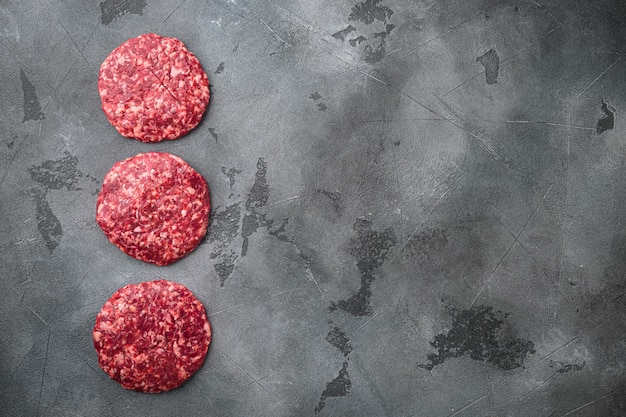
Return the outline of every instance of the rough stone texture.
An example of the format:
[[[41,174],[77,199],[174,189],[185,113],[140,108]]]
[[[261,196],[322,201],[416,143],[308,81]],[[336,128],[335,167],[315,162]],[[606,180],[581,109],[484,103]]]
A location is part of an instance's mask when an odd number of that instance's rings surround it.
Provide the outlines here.
[[[11,416],[95,415],[100,416],[232,416],[529,416],[626,416],[625,338],[626,202],[626,129],[622,119],[626,105],[626,6],[619,0],[560,0],[521,2],[490,0],[211,1],[5,1],[0,4],[0,351],[0,414]],[[122,285],[160,278],[183,283],[208,307],[215,338],[202,370],[177,390],[153,396],[124,391],[98,368],[90,333],[98,310],[110,294]],[[213,215],[206,239],[191,255],[165,269],[140,263],[111,246],[95,224],[94,207],[101,180],[115,161],[151,150],[178,154],[206,178],[212,189]],[[150,32],[181,39],[210,73],[212,102],[200,125],[179,141],[151,144],[120,140],[103,115],[96,86],[98,68],[109,52],[127,38]]]

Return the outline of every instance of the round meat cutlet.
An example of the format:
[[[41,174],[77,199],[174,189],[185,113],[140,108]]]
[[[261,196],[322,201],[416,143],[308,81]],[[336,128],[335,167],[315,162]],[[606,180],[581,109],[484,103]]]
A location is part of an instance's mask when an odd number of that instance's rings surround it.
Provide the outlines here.
[[[133,284],[129,284],[118,290],[107,300],[101,310],[97,315],[92,335],[100,367],[113,379],[120,383],[124,388],[142,392],[155,393],[170,390],[179,386],[201,367],[205,359],[211,339],[211,328],[204,306],[184,285],[164,280],[156,280]]]
[[[113,50],[101,65],[98,82],[98,88],[102,103],[102,108],[107,118],[122,136],[134,138],[143,142],[157,142],[167,139],[176,139],[186,134],[200,123],[210,98],[209,81],[196,56],[186,48],[180,40],[152,34],[144,34],[135,38],[131,38]]]
[[[151,152],[137,155],[115,163],[105,177],[97,200],[96,221],[110,241],[127,254],[137,259],[162,266],[171,264],[194,250],[205,236],[209,222],[210,200],[209,189],[205,179],[182,159],[169,153]]]

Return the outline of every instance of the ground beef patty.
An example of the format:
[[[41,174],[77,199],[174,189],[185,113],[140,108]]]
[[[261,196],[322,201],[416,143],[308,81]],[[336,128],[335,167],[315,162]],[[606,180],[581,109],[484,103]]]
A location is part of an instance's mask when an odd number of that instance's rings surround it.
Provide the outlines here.
[[[180,158],[168,153],[149,152],[115,163],[104,179],[101,191],[97,199],[96,220],[109,240],[127,254],[137,259],[161,266],[171,264],[195,249],[205,235],[209,222],[210,199],[208,186],[204,178]]]
[[[156,142],[166,139],[177,139],[198,125],[209,101],[210,92],[208,79],[197,58],[178,39],[164,37],[154,34],[145,34],[128,40],[113,50],[101,65],[98,83],[98,89],[101,97],[103,110],[109,120],[121,135],[145,142]]]
[[[164,280],[157,280],[128,285],[115,292],[106,302],[97,316],[93,332],[94,346],[97,352],[99,365],[109,376],[120,383],[124,388],[137,391],[153,393],[170,390],[179,386],[186,380],[203,364],[211,339],[211,328],[204,307],[186,287],[180,284]]]

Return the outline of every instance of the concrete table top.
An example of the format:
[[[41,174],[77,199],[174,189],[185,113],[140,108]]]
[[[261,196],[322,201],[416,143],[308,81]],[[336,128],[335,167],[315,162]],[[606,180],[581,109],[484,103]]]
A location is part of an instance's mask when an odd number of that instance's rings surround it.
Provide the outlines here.
[[[248,0],[67,0],[1,0],[0,9],[0,416],[626,416],[626,127],[623,116],[626,105],[626,4],[618,0],[413,0]],[[120,286],[160,278],[183,283],[204,303],[215,336],[203,367],[180,388],[160,395],[126,391],[99,369],[91,335],[95,317],[105,301]],[[213,207],[208,236],[193,253],[169,267],[156,267],[128,257],[109,242],[95,222],[95,203],[104,175],[116,161],[147,151],[171,152],[183,158],[209,181]],[[99,65],[113,49],[128,38],[151,32],[181,39],[200,60],[211,81],[212,100],[200,126],[181,139],[149,145],[121,137],[104,117],[97,89]]]

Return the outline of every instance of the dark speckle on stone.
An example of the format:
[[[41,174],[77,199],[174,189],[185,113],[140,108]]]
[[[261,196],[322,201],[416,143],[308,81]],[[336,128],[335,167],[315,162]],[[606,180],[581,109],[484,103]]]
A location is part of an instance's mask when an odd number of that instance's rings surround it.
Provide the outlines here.
[[[62,159],[45,161],[40,165],[34,165],[28,170],[32,179],[41,185],[47,190],[59,190],[65,187],[68,191],[81,190],[77,186],[79,178],[83,176],[82,172],[78,168],[78,158],[65,151],[65,155]]]
[[[230,276],[234,270],[235,262],[238,257],[230,246],[239,233],[239,224],[241,216],[241,209],[238,202],[229,206],[222,210],[218,210],[211,215],[211,222],[207,236],[207,241],[214,245],[208,258],[218,260],[214,264],[214,268],[220,279],[220,284],[223,288],[225,282]]]
[[[11,140],[11,141],[6,144],[9,149],[12,150],[14,148],[15,142],[17,138],[17,136],[14,136]]]
[[[529,353],[535,354],[534,342],[514,336],[508,326],[507,320],[508,316],[500,311],[494,311],[492,307],[480,305],[464,311],[452,306],[446,309],[452,320],[452,326],[447,333],[438,334],[430,344],[437,349],[437,353],[429,353],[427,356],[429,363],[417,365],[429,371],[449,358],[455,358],[467,355],[472,359],[480,361],[485,361],[503,370],[511,370],[522,366]]]
[[[24,113],[23,122],[41,120],[45,119],[45,116],[41,107],[35,88],[28,78],[24,71],[20,69],[20,76],[24,102],[23,107]]]
[[[247,213],[244,215],[242,227],[242,236],[243,240],[241,254],[242,257],[246,255],[250,236],[254,233],[261,227],[269,227],[273,224],[273,220],[266,219],[266,215],[259,212],[256,210],[266,205],[269,198],[269,187],[266,180],[267,164],[263,158],[259,158],[257,162],[257,171],[255,175],[255,181],[249,193],[245,206]]]
[[[218,210],[211,215],[211,222],[208,235],[208,241],[222,244],[226,243],[227,244],[234,240],[238,233],[239,223],[241,214],[240,203],[236,203],[226,207],[222,210]]]
[[[395,27],[395,25],[391,24],[386,24],[385,30],[381,32],[377,32],[373,34],[373,37],[376,38],[383,38],[383,39],[392,32]]]
[[[248,249],[249,241],[249,237],[257,231],[259,227],[270,226],[274,221],[266,219],[266,215],[255,212],[251,214],[246,214],[243,219],[242,230],[242,237],[243,239],[241,253],[241,257],[246,256]]]
[[[365,61],[370,64],[374,64],[384,59],[387,54],[386,51],[386,38],[396,26],[392,24],[386,24],[384,31],[373,33],[373,38],[378,40],[378,44],[374,47],[369,44],[364,47],[365,55]]]
[[[327,190],[319,189],[318,188],[317,192],[322,194],[331,200],[334,208],[335,210],[339,210],[340,209],[341,199],[341,194],[338,192],[332,192]]]
[[[346,358],[353,349],[352,345],[350,340],[341,329],[337,327],[333,327],[326,337],[326,339],[329,343],[340,351]]]
[[[357,258],[357,264],[361,277],[361,284],[359,290],[351,297],[345,300],[341,300],[335,304],[331,304],[331,309],[338,308],[355,316],[366,316],[372,314],[370,303],[371,291],[371,284],[374,280],[376,270],[381,267],[387,258],[388,251],[397,243],[397,239],[393,229],[388,228],[381,232],[372,230],[372,222],[364,219],[357,219],[353,227],[357,235],[358,243],[352,250],[352,254]]]
[[[615,120],[615,109],[605,100],[603,100],[601,108],[604,114],[598,121],[596,127],[597,133],[599,134],[603,133],[608,130],[612,130],[614,128]]]
[[[483,65],[485,72],[486,79],[486,83],[490,85],[497,83],[497,78],[499,73],[500,65],[500,59],[495,49],[491,49],[483,55],[477,58],[477,61]]]
[[[349,42],[352,47],[356,47],[359,44],[367,40],[367,38],[361,35],[357,37],[349,40]]]
[[[370,64],[374,64],[381,61],[386,55],[386,49],[384,40],[381,41],[375,48],[370,45],[368,45],[364,48],[365,52],[365,61]]]
[[[81,190],[77,186],[78,180],[83,176],[82,172],[78,170],[78,158],[65,151],[65,156],[57,160],[49,160],[45,161],[40,165],[33,165],[28,170],[32,179],[39,184],[42,188],[37,187],[32,189],[36,205],[36,217],[38,221],[38,229],[43,238],[50,253],[57,247],[63,235],[63,231],[60,222],[53,212],[46,198],[47,192],[51,190],[60,190],[65,187],[68,191],[72,191]]]
[[[107,25],[126,14],[142,15],[144,9],[147,4],[147,0],[107,0],[100,3],[101,15],[101,22],[106,25]]]
[[[51,254],[59,244],[63,235],[63,230],[60,221],[53,212],[46,198],[46,192],[38,188],[33,188],[31,191],[35,201],[36,207],[36,212],[37,226],[40,233],[43,238],[47,248]]]
[[[249,210],[262,207],[266,205],[269,198],[269,187],[266,180],[267,168],[267,164],[263,158],[259,158],[257,162],[257,171],[255,175],[255,181],[250,191],[246,204],[246,209]]]
[[[348,19],[354,21],[358,20],[366,24],[371,24],[375,21],[386,22],[394,12],[388,7],[380,4],[383,0],[367,0],[357,3],[352,9],[351,13]]]
[[[226,280],[230,277],[234,270],[235,262],[238,257],[236,253],[232,250],[225,253],[220,253],[220,262],[214,263],[214,268],[219,277],[220,281],[220,286],[223,287]]]
[[[57,160],[46,160],[40,165],[34,165],[28,170],[32,179],[41,185],[47,190],[59,190],[65,187],[68,191],[81,190],[77,186],[79,178],[83,176],[82,172],[78,168],[78,158],[65,151],[65,156]]]
[[[274,237],[280,241],[287,242],[292,242],[292,241],[291,237],[286,234],[286,227],[289,221],[289,218],[285,218],[287,219],[283,219],[279,227],[275,228],[270,228],[268,231],[269,235],[273,236]],[[274,223],[273,220],[272,223]]]
[[[586,363],[584,360],[581,364],[576,364],[566,363],[559,361],[551,360],[549,366],[556,369],[556,372],[563,374],[573,371],[580,371],[585,367]]]
[[[396,142],[395,140],[393,144],[394,146],[398,146],[402,143],[398,140]]]
[[[346,28],[331,35],[335,38],[342,41],[343,42],[350,33],[356,31],[355,27],[349,24]]]
[[[209,132],[215,140],[217,144],[218,138],[217,130],[214,128],[208,128]]]
[[[326,388],[323,392],[317,405],[315,408],[315,414],[319,413],[325,406],[326,399],[333,397],[344,397],[350,392],[351,386],[351,381],[347,372],[348,362],[344,362],[342,368],[337,377],[327,384]]]
[[[241,171],[236,169],[235,167],[229,169],[231,170],[227,170],[225,166],[221,168],[222,173],[228,177],[229,179],[229,185],[231,189],[235,183],[235,176],[240,173],[241,173]]]
[[[404,255],[410,257],[419,261],[423,261],[435,256],[445,250],[448,244],[448,237],[445,230],[438,228],[426,228],[426,229],[410,237],[402,250]]]
[[[319,111],[324,111],[328,108],[327,107],[321,100],[322,100],[322,97],[319,92],[315,92],[310,95],[309,98],[315,101]]]
[[[216,74],[221,74],[224,70],[225,63],[224,62],[220,62],[217,68],[214,72]]]
[[[315,101],[323,99],[319,92],[315,92],[310,95],[309,98]]]
[[[514,8],[515,13],[518,13],[519,12],[519,8],[520,7],[516,6]]]

